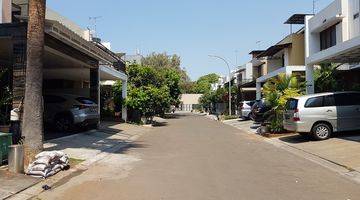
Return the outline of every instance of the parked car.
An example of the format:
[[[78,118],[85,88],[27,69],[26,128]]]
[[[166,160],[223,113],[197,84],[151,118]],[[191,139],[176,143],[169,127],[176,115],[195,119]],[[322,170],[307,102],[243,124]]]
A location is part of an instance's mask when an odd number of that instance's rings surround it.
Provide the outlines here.
[[[245,119],[250,119],[251,117],[251,109],[254,103],[255,103],[255,99],[254,101],[244,101],[240,103],[241,115],[242,118]]]
[[[287,130],[297,132],[303,135],[310,133],[316,140],[324,140],[330,138],[333,132],[348,131],[356,130],[360,129],[360,92],[337,92],[333,93],[323,93],[303,96],[290,99],[286,105],[286,109],[284,113],[284,128]]]
[[[265,121],[266,119],[265,113],[271,109],[270,107],[266,105],[265,100],[256,100],[251,109],[251,119],[256,122],[259,123],[261,123]]]
[[[80,96],[65,94],[48,94],[44,96],[44,115],[45,123],[53,124],[57,130],[62,131],[68,131],[76,126],[87,127],[93,127],[97,126],[100,116],[98,112],[98,105],[92,100],[88,98]]]

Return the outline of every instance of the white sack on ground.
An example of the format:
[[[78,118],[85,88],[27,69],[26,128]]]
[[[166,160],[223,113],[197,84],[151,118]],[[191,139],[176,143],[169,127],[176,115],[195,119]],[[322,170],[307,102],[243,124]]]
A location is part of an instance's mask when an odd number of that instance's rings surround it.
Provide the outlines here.
[[[69,164],[69,160],[68,156],[64,153],[60,151],[44,151],[35,156],[35,161],[29,165],[26,174],[31,176],[38,177],[46,178],[55,174],[67,167]]]

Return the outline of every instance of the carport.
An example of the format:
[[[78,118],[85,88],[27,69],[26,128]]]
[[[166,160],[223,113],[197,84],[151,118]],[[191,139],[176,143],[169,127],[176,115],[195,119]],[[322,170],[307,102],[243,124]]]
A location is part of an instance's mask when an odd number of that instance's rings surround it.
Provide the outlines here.
[[[45,48],[43,77],[44,81],[44,93],[50,92],[72,94],[88,97],[94,100],[100,107],[100,82],[109,80],[114,81],[120,80],[123,84],[123,98],[126,97],[127,76],[125,73],[125,64],[116,54],[107,49],[99,43],[88,41],[58,22],[58,21],[46,20],[45,43]],[[13,107],[18,107],[24,97],[25,81],[26,59],[26,23],[12,23],[10,24],[0,24],[0,55],[1,67],[5,67],[9,69],[11,75],[9,84],[13,92]],[[122,117],[125,121],[127,116],[126,108],[123,108]]]

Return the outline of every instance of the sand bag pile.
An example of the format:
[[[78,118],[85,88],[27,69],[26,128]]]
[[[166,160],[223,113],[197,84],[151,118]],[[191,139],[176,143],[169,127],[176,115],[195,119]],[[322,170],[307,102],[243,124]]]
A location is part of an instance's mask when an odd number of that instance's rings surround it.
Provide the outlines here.
[[[66,169],[69,165],[69,157],[64,153],[60,151],[44,151],[35,156],[35,161],[29,165],[26,174],[35,177],[47,178],[57,173],[62,170]]]

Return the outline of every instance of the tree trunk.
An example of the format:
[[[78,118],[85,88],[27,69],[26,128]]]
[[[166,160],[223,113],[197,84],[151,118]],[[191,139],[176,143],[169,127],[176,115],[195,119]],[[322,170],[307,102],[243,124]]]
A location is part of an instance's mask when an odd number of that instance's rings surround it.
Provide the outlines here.
[[[43,73],[44,38],[45,15],[46,5],[46,0],[29,0],[29,15],[27,35],[27,56],[26,79],[23,120],[22,129],[22,133],[25,138],[24,145],[25,154],[24,161],[25,167],[34,160],[35,155],[43,150],[43,99],[42,95]]]

